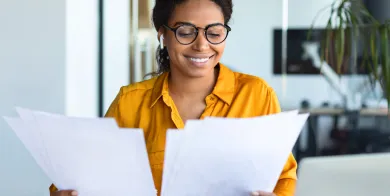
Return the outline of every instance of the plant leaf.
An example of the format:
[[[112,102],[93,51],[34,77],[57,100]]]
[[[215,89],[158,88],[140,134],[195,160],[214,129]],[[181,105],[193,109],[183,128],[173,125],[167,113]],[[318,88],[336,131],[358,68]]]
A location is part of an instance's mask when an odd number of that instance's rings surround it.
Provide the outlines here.
[[[347,27],[346,27],[348,38],[347,36],[349,47],[350,45],[348,52],[346,52],[346,56],[350,56],[351,57],[350,60],[353,61],[349,64],[357,68],[359,68],[357,65],[357,56],[359,37],[360,33],[359,32],[359,27],[358,25],[359,23],[355,15],[349,10],[351,9],[343,9],[346,20]]]
[[[373,73],[376,79],[379,80],[378,75],[378,50],[376,42],[377,42],[376,35],[377,37],[377,29],[376,27],[372,27],[371,29],[370,40],[370,46],[372,59],[373,69]]]
[[[388,102],[388,106],[390,106],[390,80],[389,75],[390,77],[389,56],[389,51],[388,46],[389,48],[388,32],[387,27],[384,25],[379,28],[380,35],[381,49],[381,61],[383,77],[384,87],[385,87],[383,90],[386,98]]]
[[[333,5],[334,7],[335,2],[334,2],[330,5],[326,6],[319,11],[314,18],[310,28],[309,29],[307,36],[307,40],[310,40],[311,38],[312,32],[314,28],[315,23],[320,15],[321,14],[325,11],[330,8],[332,9]]]
[[[344,52],[345,46],[344,48],[345,40],[345,30],[343,26],[344,24],[345,26],[345,21],[343,15],[342,7],[341,6],[343,6],[343,3],[342,3],[338,9],[337,17],[339,21],[338,28],[336,31],[337,32],[336,43],[336,55],[337,69],[337,73],[341,74],[341,68],[343,63],[344,57]]]
[[[324,39],[322,40],[323,44],[323,49],[321,49],[321,65],[320,69],[322,69],[322,65],[324,60],[327,61],[329,60],[329,56],[328,55],[330,51],[329,50],[330,37],[333,35],[332,18],[334,14],[335,10],[333,7],[334,3],[332,5],[331,14],[330,12],[330,17],[328,20],[326,28],[324,35]],[[330,62],[329,63],[330,65]]]

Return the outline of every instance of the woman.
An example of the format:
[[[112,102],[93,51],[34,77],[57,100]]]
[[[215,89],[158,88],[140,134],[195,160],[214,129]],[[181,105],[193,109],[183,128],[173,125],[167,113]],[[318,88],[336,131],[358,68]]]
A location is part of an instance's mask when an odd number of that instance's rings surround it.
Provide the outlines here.
[[[123,87],[107,112],[106,116],[115,118],[120,127],[143,128],[145,136],[148,153],[156,188],[160,191],[161,186],[166,130],[170,128],[183,128],[187,119],[201,119],[207,116],[242,117],[249,117],[265,115],[280,112],[278,100],[273,90],[263,80],[253,76],[233,72],[219,62],[224,50],[227,36],[230,30],[227,24],[231,18],[232,10],[232,0],[157,0],[153,13],[153,21],[157,31],[161,46],[157,51],[159,67],[159,76],[149,80]],[[273,193],[265,193],[254,189],[252,195],[275,196],[292,196],[295,188],[297,165],[294,156],[290,155]],[[56,191],[54,185],[51,188],[53,196],[78,194],[74,191]]]

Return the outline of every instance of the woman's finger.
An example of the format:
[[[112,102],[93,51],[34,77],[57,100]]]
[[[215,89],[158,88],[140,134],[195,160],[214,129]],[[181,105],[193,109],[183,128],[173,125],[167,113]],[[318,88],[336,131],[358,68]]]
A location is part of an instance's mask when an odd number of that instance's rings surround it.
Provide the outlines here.
[[[70,190],[66,190],[64,191],[59,191],[52,193],[51,192],[51,196],[78,196],[78,192],[76,191]]]
[[[252,192],[251,195],[252,196],[275,196],[275,194],[271,193],[269,193],[261,191],[254,191],[256,192]]]

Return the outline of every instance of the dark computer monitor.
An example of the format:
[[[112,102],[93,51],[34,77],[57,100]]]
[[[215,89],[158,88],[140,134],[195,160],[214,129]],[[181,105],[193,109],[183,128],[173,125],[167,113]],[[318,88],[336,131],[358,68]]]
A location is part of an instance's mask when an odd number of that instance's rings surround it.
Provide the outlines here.
[[[309,28],[306,29],[302,28],[291,28],[286,31],[287,33],[287,52],[286,69],[286,73],[292,75],[313,75],[320,74],[319,69],[313,66],[311,60],[309,59],[306,60],[302,58],[304,51],[302,47],[302,43],[306,41],[311,41],[317,42],[321,43],[326,29],[312,29],[311,34],[310,40],[308,38]],[[346,52],[344,56],[344,61],[341,69],[339,70],[341,74],[346,75],[354,73],[361,74],[366,74],[367,70],[365,66],[361,66],[362,62],[363,53],[361,47],[357,47],[357,52],[356,50],[357,58],[356,57],[357,64],[356,71],[351,69],[351,65],[355,60],[353,57],[351,49],[353,44],[347,36],[345,40],[346,40],[344,45]],[[273,73],[277,75],[282,73],[282,36],[283,30],[278,28],[273,30]],[[327,62],[336,72],[337,70],[336,54],[334,50],[335,47],[334,42],[330,41],[329,46],[330,50],[327,53]]]

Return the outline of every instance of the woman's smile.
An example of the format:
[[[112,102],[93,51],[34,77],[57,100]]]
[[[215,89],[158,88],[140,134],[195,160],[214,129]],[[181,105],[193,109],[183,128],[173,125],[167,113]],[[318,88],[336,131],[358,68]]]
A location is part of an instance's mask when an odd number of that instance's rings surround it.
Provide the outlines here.
[[[210,59],[211,59],[216,55],[193,55],[191,56],[185,56],[185,57],[190,63],[190,64],[198,67],[202,67],[206,66]]]

